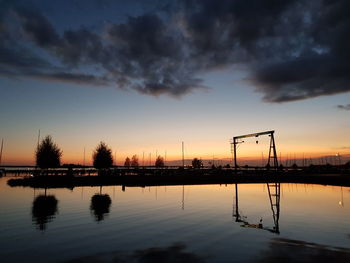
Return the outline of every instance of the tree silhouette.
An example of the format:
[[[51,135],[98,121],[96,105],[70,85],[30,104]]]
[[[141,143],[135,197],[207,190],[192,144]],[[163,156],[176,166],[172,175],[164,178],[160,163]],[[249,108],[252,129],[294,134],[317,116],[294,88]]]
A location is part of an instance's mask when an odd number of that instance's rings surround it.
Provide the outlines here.
[[[60,159],[62,155],[62,152],[57,145],[53,142],[52,138],[49,134],[41,141],[36,150],[36,165],[41,168],[44,169],[51,168],[55,168],[60,166]]]
[[[136,167],[140,166],[139,165],[139,160],[137,156],[138,155],[133,155],[131,161],[131,166]]]
[[[158,167],[164,167],[164,158],[160,156],[158,156],[155,162],[155,166]]]
[[[350,168],[350,161],[346,162],[344,166],[348,168]]]
[[[195,158],[192,160],[192,164],[193,168],[201,168],[203,165],[202,160]]]
[[[38,227],[42,231],[46,229],[46,225],[53,220],[57,212],[57,204],[58,202],[55,196],[51,195],[45,196],[47,195],[41,195],[37,197],[36,197],[34,201],[33,200],[32,213],[32,217],[33,221]]]
[[[129,157],[128,156],[125,160],[124,166],[126,167],[130,167],[131,163],[131,162]]]
[[[112,151],[104,142],[100,142],[93,153],[93,166],[97,169],[102,169],[109,168],[112,166],[113,162]]]
[[[102,221],[109,212],[110,210],[111,200],[108,194],[103,194],[99,193],[101,194],[96,194],[91,198],[91,202],[90,209],[93,214],[95,217],[96,221]]]

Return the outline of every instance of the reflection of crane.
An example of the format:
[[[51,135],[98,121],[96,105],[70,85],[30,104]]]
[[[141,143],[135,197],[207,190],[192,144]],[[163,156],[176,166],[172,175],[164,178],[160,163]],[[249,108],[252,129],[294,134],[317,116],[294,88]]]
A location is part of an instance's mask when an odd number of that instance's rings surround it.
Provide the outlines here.
[[[274,233],[279,234],[279,225],[280,203],[280,183],[267,183],[268,192],[269,196],[270,203],[273,216],[274,226],[273,228],[263,226],[262,217],[260,220],[258,224],[252,224],[247,221],[247,217],[240,214],[239,210],[238,191],[238,184],[235,184],[235,200],[233,210],[233,217],[235,217],[235,222],[239,222],[244,224],[240,226],[242,227],[246,227],[266,230],[271,232]]]
[[[280,205],[280,183],[267,183],[267,187],[270,201],[271,208],[273,216],[274,224],[275,225],[274,230],[277,232],[275,233],[279,233],[279,225]]]

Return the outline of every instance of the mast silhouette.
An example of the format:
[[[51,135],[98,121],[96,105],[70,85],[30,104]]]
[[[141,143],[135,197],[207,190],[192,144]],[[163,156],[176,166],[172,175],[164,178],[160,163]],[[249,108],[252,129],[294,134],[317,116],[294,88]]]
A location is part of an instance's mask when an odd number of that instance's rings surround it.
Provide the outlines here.
[[[3,147],[3,138],[1,142],[0,156],[0,166],[1,164],[2,159]]]

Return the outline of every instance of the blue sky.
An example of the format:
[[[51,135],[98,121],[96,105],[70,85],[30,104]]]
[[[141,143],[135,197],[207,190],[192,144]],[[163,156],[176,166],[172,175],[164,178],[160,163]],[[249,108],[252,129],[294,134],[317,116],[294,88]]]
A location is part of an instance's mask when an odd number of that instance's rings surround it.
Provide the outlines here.
[[[1,12],[5,14],[0,33],[4,43],[0,50],[3,58],[0,62],[0,138],[5,138],[3,164],[32,164],[39,128],[42,136],[50,134],[63,150],[63,162],[81,163],[84,146],[88,162],[92,151],[99,141],[105,141],[117,154],[117,162],[122,163],[126,156],[167,153],[169,159],[179,159],[181,154],[181,141],[185,141],[187,158],[201,157],[208,159],[214,156],[219,159],[231,157],[229,139],[236,135],[274,129],[279,151],[284,155],[291,154],[317,156],[340,154],[345,156],[350,154],[349,136],[350,132],[349,112],[346,108],[350,101],[350,85],[347,77],[334,73],[333,66],[347,68],[346,62],[339,58],[333,43],[319,42],[310,47],[306,39],[298,38],[302,43],[295,50],[293,36],[281,32],[278,26],[273,26],[275,36],[262,35],[244,28],[237,31],[235,24],[240,17],[236,10],[242,8],[248,17],[260,10],[268,16],[272,10],[276,24],[283,14],[288,17],[289,12],[300,12],[293,4],[267,9],[259,4],[247,12],[239,1],[227,1],[221,4],[233,9],[222,16],[232,17],[234,26],[217,18],[216,13],[225,12],[219,7],[210,14],[208,6],[214,3],[210,1],[198,2],[188,1],[198,6],[198,14],[184,7],[182,1],[168,1],[168,6],[158,1],[119,1],[115,2],[77,1],[12,1],[3,1]],[[242,156],[260,158],[261,152],[267,150],[267,141],[260,146],[248,145],[242,151]],[[321,43],[330,50],[326,57],[312,51]],[[230,39],[220,39],[229,31],[240,38],[227,47]],[[262,26],[271,27],[269,18],[260,16]],[[221,25],[222,35],[210,30],[211,25]],[[329,30],[328,34],[336,39],[342,36],[337,30]],[[262,42],[267,43],[277,51],[270,56],[271,48],[261,47]],[[36,63],[38,58],[48,64],[46,68]],[[336,6],[329,10],[323,7],[325,14],[338,10]],[[22,66],[28,57],[35,64]],[[303,24],[299,27],[311,35],[307,25]],[[303,51],[297,56],[288,54],[293,50]],[[21,57],[19,46],[29,51]],[[282,48],[276,42],[286,41]],[[320,22],[315,17],[314,28]],[[327,64],[331,55],[333,64]],[[16,42],[14,37],[18,32],[19,37]]]
[[[125,91],[109,88],[100,88],[58,83],[48,83],[32,80],[14,80],[2,79],[1,91],[4,95],[0,115],[2,136],[5,140],[4,162],[16,163],[17,156],[26,163],[34,161],[33,155],[39,128],[42,135],[50,134],[64,151],[63,160],[81,162],[83,149],[85,146],[88,160],[94,147],[102,140],[106,142],[116,151],[120,163],[127,156],[134,154],[141,156],[144,150],[146,155],[151,151],[154,157],[156,150],[163,155],[166,149],[169,158],[180,158],[181,150],[181,141],[185,141],[188,157],[210,158],[213,154],[219,158],[230,158],[229,139],[235,135],[266,130],[275,129],[279,150],[286,154],[305,153],[312,155],[324,155],[339,152],[347,154],[350,149],[346,149],[350,130],[348,111],[338,109],[335,105],[345,103],[350,99],[349,94],[338,95],[282,104],[270,104],[261,101],[261,94],[254,92],[254,87],[246,87],[226,72],[212,72],[206,75],[206,84],[215,87],[204,92],[200,91],[179,99],[164,96],[158,97],[143,96],[131,91]],[[268,147],[266,143],[264,149],[253,148],[257,156]]]

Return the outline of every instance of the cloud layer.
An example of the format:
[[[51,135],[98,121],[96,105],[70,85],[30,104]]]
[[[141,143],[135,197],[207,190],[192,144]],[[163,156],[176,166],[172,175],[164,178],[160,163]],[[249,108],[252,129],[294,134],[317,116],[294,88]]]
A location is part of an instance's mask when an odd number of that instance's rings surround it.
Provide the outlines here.
[[[349,110],[350,112],[350,104],[346,104],[348,105],[337,105],[337,108],[343,110]]]
[[[98,30],[82,25],[77,29],[60,30],[49,20],[44,11],[17,4],[4,5],[0,12],[0,75],[11,77],[30,77],[52,81],[59,81],[100,86],[115,86],[122,89],[131,89],[143,94],[156,96],[165,94],[177,97],[199,89],[206,89],[198,75],[217,68],[239,63],[248,65],[250,76],[248,81],[257,91],[263,94],[263,99],[268,102],[285,102],[350,91],[350,17],[350,2],[346,0],[331,1],[327,0],[263,0],[178,0],[156,5],[152,12],[134,15],[130,14],[126,21],[107,23],[102,29]]]

